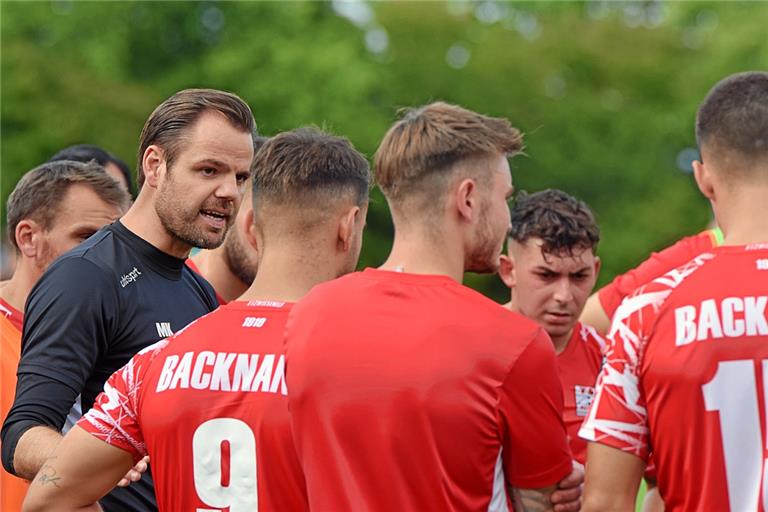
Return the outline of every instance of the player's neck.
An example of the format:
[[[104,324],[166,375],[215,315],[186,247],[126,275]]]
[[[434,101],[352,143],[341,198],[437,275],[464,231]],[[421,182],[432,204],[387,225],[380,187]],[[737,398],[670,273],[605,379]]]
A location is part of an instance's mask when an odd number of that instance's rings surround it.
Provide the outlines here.
[[[40,277],[40,272],[33,268],[29,262],[20,257],[17,260],[17,266],[13,275],[9,280],[2,282],[2,286],[0,286],[0,297],[11,306],[17,310],[23,313],[25,303],[32,288]]]
[[[258,271],[254,282],[239,299],[244,301],[259,300],[268,300],[288,302],[296,302],[309,292],[311,288],[320,283],[337,278],[336,265],[332,258],[324,258],[308,253],[305,249],[298,248],[294,251],[273,251],[265,250],[260,262]]]
[[[558,355],[565,351],[571,338],[573,334],[573,329],[570,329],[567,334],[559,336],[552,336],[550,333],[550,337],[552,341],[554,346],[555,352]]]
[[[230,268],[225,259],[225,250],[222,244],[219,248],[211,250],[202,250],[191,258],[201,274],[211,285],[219,296],[228,302],[236,299],[242,295],[248,289],[248,285],[244,283],[236,276],[231,272]]]
[[[724,198],[727,202],[727,208],[725,204],[718,208],[718,223],[724,232],[724,245],[742,245],[768,242],[768,201],[764,198],[768,197],[768,186],[740,187],[737,192],[728,197]]]
[[[445,275],[461,283],[463,279],[464,269],[464,259],[462,249],[453,246],[447,237],[440,241],[436,241],[433,237],[426,237],[414,232],[396,231],[392,249],[388,258],[380,268],[383,270],[400,271],[414,274]]]
[[[128,211],[120,220],[123,226],[159,250],[177,258],[184,259],[188,257],[192,247],[188,244],[171,235],[162,224],[157,214],[151,197],[140,194]]]

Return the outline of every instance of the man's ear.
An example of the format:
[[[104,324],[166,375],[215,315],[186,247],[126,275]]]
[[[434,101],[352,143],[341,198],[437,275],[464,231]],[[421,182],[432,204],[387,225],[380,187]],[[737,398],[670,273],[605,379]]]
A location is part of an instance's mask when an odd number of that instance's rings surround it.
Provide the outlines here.
[[[715,198],[715,193],[713,183],[713,178],[711,169],[702,162],[703,161],[695,160],[692,163],[695,180],[699,189],[704,196],[712,202]]]
[[[515,288],[516,282],[514,260],[509,256],[503,253],[500,257],[500,262],[498,274],[504,284],[511,289]]]
[[[478,190],[477,183],[472,178],[468,178],[461,181],[455,190],[454,195],[455,207],[461,220],[471,222],[477,215],[477,209],[479,205]]]
[[[145,179],[145,183],[155,188],[158,186],[159,178],[166,165],[165,154],[162,148],[156,145],[150,145],[145,151],[142,160],[142,167]]]
[[[595,277],[597,277],[601,268],[601,259],[597,256],[595,256],[594,261],[594,273]]]
[[[346,210],[340,217],[338,223],[338,237],[337,246],[340,251],[347,252],[350,250],[353,244],[353,239],[357,222],[362,222],[364,214],[360,207],[355,205]]]
[[[28,258],[35,259],[40,253],[42,249],[42,243],[43,231],[42,226],[35,221],[30,219],[23,219],[17,224],[14,235],[16,243],[22,255]]]
[[[246,242],[258,251],[258,243],[255,234],[254,213],[252,209],[248,208],[250,209],[246,212],[242,221],[245,224],[242,226],[237,226],[237,228],[242,228],[245,234]],[[242,204],[241,208],[245,207]]]

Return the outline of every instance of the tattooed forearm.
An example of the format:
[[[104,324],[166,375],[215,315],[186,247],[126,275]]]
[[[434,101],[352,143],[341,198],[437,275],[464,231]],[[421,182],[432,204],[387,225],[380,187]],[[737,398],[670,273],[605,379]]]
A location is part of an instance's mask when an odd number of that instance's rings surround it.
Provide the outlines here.
[[[55,468],[47,464],[45,464],[41,469],[35,481],[42,485],[52,484],[58,488],[59,486],[58,482],[62,478],[58,476]]]
[[[523,489],[513,488],[512,493],[514,508],[516,511],[529,512],[544,512],[553,510],[553,505],[550,498],[553,491],[554,487],[542,489]]]

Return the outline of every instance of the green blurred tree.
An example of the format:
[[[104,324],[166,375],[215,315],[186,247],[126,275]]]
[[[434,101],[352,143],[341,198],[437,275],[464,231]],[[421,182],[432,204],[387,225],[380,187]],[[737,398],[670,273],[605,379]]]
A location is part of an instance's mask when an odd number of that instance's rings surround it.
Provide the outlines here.
[[[369,157],[395,116],[396,108],[442,98],[491,115],[506,116],[527,133],[527,155],[513,160],[514,181],[517,189],[561,188],[587,201],[596,211],[603,231],[601,283],[645,258],[648,253],[702,228],[709,218],[708,207],[678,163],[683,149],[695,147],[693,124],[696,107],[710,87],[724,75],[740,70],[766,68],[768,49],[763,20],[768,19],[767,3],[632,2],[510,3],[489,1],[437,3],[253,2],[54,2],[0,2],[0,86],[0,190],[3,206],[18,177],[65,145],[84,142],[101,145],[133,164],[141,126],[152,109],[167,96],[184,87],[213,87],[235,91],[251,104],[261,132],[268,135],[301,125],[315,124],[345,135]],[[392,230],[384,198],[374,189],[361,265],[377,265],[387,257]],[[500,301],[508,293],[494,276],[469,276],[467,282]]]

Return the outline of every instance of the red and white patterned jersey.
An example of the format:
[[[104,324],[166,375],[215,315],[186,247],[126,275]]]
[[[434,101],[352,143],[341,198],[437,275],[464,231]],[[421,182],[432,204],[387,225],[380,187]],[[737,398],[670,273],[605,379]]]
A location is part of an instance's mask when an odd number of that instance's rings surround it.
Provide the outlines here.
[[[610,333],[606,359],[590,414],[580,432],[584,438],[621,449],[646,460],[652,446],[660,492],[668,510],[768,511],[766,489],[766,401],[768,397],[768,243],[745,246],[716,248],[645,286],[623,302],[616,313]]]
[[[618,276],[610,283],[599,290],[598,295],[600,303],[608,318],[612,318],[616,310],[625,297],[629,295],[642,286],[691,260],[698,255],[711,250],[722,244],[722,232],[718,229],[710,229],[693,236],[684,237],[672,245],[658,252],[654,252],[638,266]]]
[[[310,510],[328,511],[509,510],[507,487],[539,488],[555,484],[573,470],[562,415],[562,397],[553,344],[540,326],[445,276],[410,274],[369,269],[315,287],[293,310],[286,330],[287,375],[292,426],[298,454],[306,477]]]
[[[573,329],[571,337],[565,348],[557,357],[558,366],[564,397],[563,417],[568,433],[570,447],[575,460],[584,465],[586,458],[586,441],[580,438],[578,434],[580,427],[587,415],[595,393],[595,384],[602,365],[605,342],[601,336],[590,326],[577,322]]]
[[[291,305],[278,302],[255,301],[231,303],[193,322],[175,335],[141,351],[124,367],[110,377],[91,410],[77,424],[99,439],[131,453],[136,460],[149,453],[159,509],[164,511],[195,510],[261,511],[272,510],[306,511],[304,484],[291,436],[284,375],[283,331]]]

